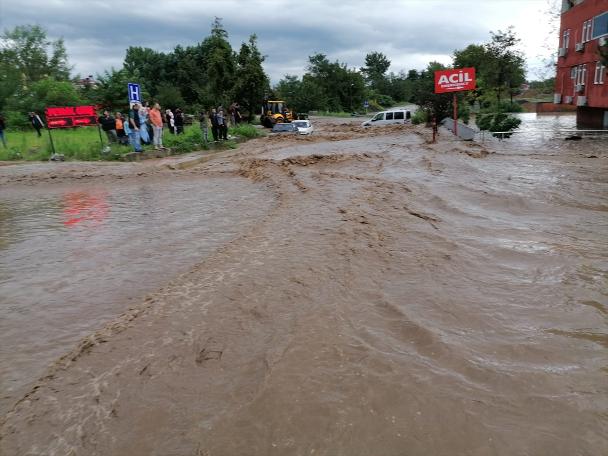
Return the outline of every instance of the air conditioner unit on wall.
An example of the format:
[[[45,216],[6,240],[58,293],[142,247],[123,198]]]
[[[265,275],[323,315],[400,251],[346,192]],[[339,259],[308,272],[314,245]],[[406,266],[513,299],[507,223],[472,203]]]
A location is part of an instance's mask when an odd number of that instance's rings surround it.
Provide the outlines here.
[[[564,57],[566,54],[567,49],[565,48],[559,48],[558,52],[558,56],[560,57]]]
[[[564,103],[567,104],[571,104],[573,99],[573,97],[571,96],[566,96],[564,100]]]
[[[579,106],[586,106],[587,104],[587,97],[585,96],[578,96],[576,105]]]
[[[557,104],[561,103],[562,94],[556,93],[554,95],[554,104]]]
[[[608,36],[604,36],[599,38],[598,39],[598,46],[608,46]]]
[[[585,48],[585,43],[583,42],[579,43],[576,43],[575,47],[575,51],[578,52],[583,52]]]
[[[585,88],[585,84],[576,84],[575,89],[576,92],[583,92]]]

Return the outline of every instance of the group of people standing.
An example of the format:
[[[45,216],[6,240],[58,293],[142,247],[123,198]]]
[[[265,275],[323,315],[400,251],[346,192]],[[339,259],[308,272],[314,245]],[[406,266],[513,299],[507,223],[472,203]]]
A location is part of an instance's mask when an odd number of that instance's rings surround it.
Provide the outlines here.
[[[143,145],[153,145],[155,149],[164,149],[162,139],[165,125],[170,133],[178,135],[184,133],[185,116],[180,108],[176,108],[174,112],[169,109],[162,112],[160,105],[156,102],[151,108],[147,102],[142,105],[135,103],[126,115],[117,111],[113,116],[108,109],[98,118],[98,122],[105,133],[110,144],[120,144],[132,146],[135,152],[143,152]],[[209,112],[201,111],[199,117],[199,123],[205,142],[209,141],[209,128],[215,142],[228,139],[228,124],[236,125],[242,121],[239,103],[233,102],[227,110],[221,105],[216,108],[212,108]],[[38,137],[42,136],[41,130],[45,128],[45,124],[41,117],[35,112],[30,112],[28,116],[32,127],[36,130]],[[6,126],[4,117],[0,114],[0,139],[6,148],[4,133]]]
[[[107,109],[98,120],[110,143],[118,143],[132,146],[135,152],[143,152],[142,144],[153,144],[155,149],[165,149],[162,142],[163,128],[165,124],[169,125],[171,133],[177,133],[177,127],[175,127],[175,119],[172,112],[170,117],[167,112],[163,116],[159,103],[155,103],[151,109],[148,104],[140,105],[134,104],[126,117],[120,112],[116,112],[114,117]],[[182,116],[181,130],[183,133],[183,114]]]
[[[205,141],[209,141],[208,135],[209,127],[210,126],[214,142],[217,142],[221,140],[227,140],[228,125],[229,121],[233,125],[237,125],[242,119],[239,104],[235,102],[230,105],[227,116],[226,113],[222,105],[217,108],[212,108],[208,114],[204,111],[201,111],[199,115],[199,123]]]

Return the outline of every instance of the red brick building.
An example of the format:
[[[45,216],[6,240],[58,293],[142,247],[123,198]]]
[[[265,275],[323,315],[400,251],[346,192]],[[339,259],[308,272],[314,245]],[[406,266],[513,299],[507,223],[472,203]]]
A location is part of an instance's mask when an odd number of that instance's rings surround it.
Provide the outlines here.
[[[558,104],[570,104],[577,107],[577,124],[589,128],[608,128],[608,75],[605,57],[608,53],[608,0],[563,0],[561,17],[560,34],[554,102]]]

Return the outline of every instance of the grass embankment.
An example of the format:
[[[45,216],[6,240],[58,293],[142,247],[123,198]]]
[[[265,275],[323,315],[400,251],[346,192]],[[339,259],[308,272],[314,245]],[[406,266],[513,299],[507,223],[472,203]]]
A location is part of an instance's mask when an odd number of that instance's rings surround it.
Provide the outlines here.
[[[71,129],[57,129],[52,131],[52,137],[56,152],[64,155],[66,160],[102,161],[120,160],[126,154],[133,151],[133,147],[111,144],[109,154],[101,151],[109,144],[106,135],[102,131],[101,142],[98,129],[91,127],[80,127]],[[18,160],[35,161],[46,161],[53,155],[48,131],[42,131],[42,137],[38,137],[35,131],[31,130],[24,131],[4,131],[8,147],[4,148],[0,143],[0,161]],[[184,135],[172,135],[165,129],[163,137],[163,143],[165,147],[171,148],[174,155],[199,150],[209,150],[209,145],[204,141],[202,133],[198,125],[185,126]],[[229,129],[229,136],[252,138],[263,135],[263,132],[251,125],[243,124]],[[219,143],[224,148],[236,148],[236,143],[233,139]],[[144,146],[144,150],[152,149],[152,146]],[[211,140],[211,129],[209,129],[209,136]]]

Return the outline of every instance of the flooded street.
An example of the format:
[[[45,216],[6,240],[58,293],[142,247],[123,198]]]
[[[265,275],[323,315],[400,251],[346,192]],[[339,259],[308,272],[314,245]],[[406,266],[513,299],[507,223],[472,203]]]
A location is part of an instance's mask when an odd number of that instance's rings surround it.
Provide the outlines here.
[[[267,197],[261,188],[241,179],[212,179],[203,180],[160,181],[137,184],[64,184],[58,187],[8,189],[2,192],[0,228],[0,371],[1,409],[4,413],[10,405],[26,392],[25,388],[43,374],[49,363],[71,349],[78,341],[128,309],[132,301],[157,288],[179,273],[184,272],[219,247],[253,225],[258,217],[269,209],[272,199]]]
[[[91,455],[565,455],[603,455],[608,447],[608,163],[606,142],[550,140],[546,147],[519,141],[481,144],[457,142],[443,129],[438,144],[428,144],[429,132],[420,127],[394,127],[366,130],[349,120],[316,119],[315,134],[308,138],[271,137],[254,140],[234,151],[188,169],[116,181],[71,182],[67,173],[58,184],[24,185],[14,169],[3,174],[0,235],[1,355],[4,417],[0,423],[0,454]]]

